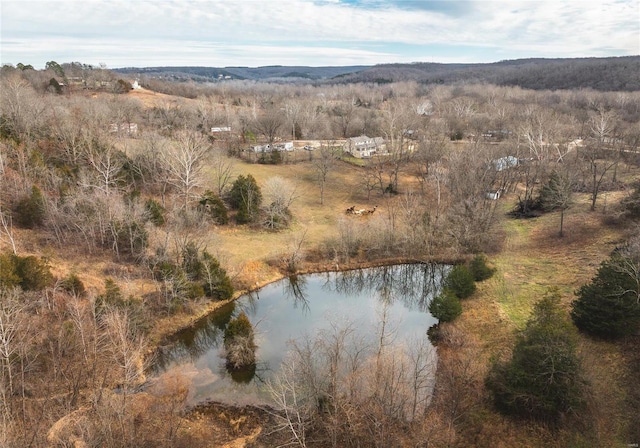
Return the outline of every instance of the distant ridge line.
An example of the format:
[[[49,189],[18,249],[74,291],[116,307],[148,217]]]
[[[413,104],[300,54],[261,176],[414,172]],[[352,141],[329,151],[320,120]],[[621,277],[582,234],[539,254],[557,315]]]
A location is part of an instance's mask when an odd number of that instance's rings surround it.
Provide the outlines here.
[[[515,86],[536,90],[553,90],[589,88],[602,91],[640,91],[640,54],[635,56],[572,58],[534,58],[505,60],[489,63],[445,63],[429,62],[389,63],[370,66],[361,65],[347,66],[324,66],[320,67],[275,65],[260,67],[234,67],[170,66],[137,68],[131,67],[112,70],[119,73],[181,81],[208,82],[231,79],[274,82],[309,83],[376,83],[381,84],[406,81],[414,81],[425,84],[443,84],[448,85],[472,83],[486,83],[507,86]]]

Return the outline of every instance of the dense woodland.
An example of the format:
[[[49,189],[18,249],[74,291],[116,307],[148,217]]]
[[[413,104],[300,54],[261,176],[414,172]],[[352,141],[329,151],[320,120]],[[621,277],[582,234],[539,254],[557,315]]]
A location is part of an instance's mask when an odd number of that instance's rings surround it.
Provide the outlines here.
[[[133,80],[101,67],[50,62],[44,71],[23,65],[2,67],[0,83],[0,446],[213,446],[244,435],[238,422],[250,420],[247,431],[263,428],[245,441],[250,446],[391,446],[496,446],[496,440],[539,446],[622,446],[640,441],[637,344],[640,327],[640,181],[640,94],[636,70],[621,69],[605,76],[597,62],[577,61],[578,74],[591,70],[602,83],[584,88],[577,75],[562,75],[565,66],[547,78],[536,75],[536,60],[525,71],[509,74],[508,66],[490,82],[447,85],[428,79],[375,82],[294,84],[231,80],[217,83],[173,82],[150,77],[139,79],[144,89],[132,90]],[[347,267],[389,261],[456,262],[432,310],[442,323],[429,333],[439,346],[438,380],[433,400],[424,399],[424,351],[419,347],[392,348],[383,332],[373,357],[361,358],[363,352],[341,327],[310,346],[297,345],[271,388],[280,409],[186,409],[186,381],[177,377],[145,385],[150,354],[164,336],[212,307],[275,277],[336,266]],[[575,292],[551,288],[539,295],[522,299],[534,304],[520,324],[502,326],[501,353],[482,348],[463,319],[495,270],[489,265],[511,249],[504,244],[506,220],[525,222],[551,216],[557,225],[541,244],[559,244],[570,231],[564,216],[578,210],[597,218],[598,226],[616,235],[616,243],[605,256],[584,261],[585,282]],[[602,386],[602,361],[582,361],[591,346],[608,353],[625,369],[616,386],[620,396],[607,396]],[[344,152],[344,139],[361,135],[384,138],[387,150],[363,160]],[[229,363],[252,359],[253,333],[243,318],[233,328],[244,337]],[[252,153],[251,144],[296,141],[295,152]],[[366,204],[367,218],[348,216],[344,211],[355,203]],[[637,58],[621,58],[621,64],[637,64]],[[210,132],[214,127],[232,129],[223,133]],[[544,90],[549,84],[569,90]],[[235,347],[225,334],[225,348]]]
[[[510,60],[487,64],[448,64],[426,63],[381,65],[342,77],[348,82],[394,82],[410,80],[431,84],[486,83],[504,86],[517,86],[528,89],[539,90],[551,90],[588,88],[600,91],[637,91],[640,87],[640,58],[636,56],[612,58],[554,59],[528,59]]]

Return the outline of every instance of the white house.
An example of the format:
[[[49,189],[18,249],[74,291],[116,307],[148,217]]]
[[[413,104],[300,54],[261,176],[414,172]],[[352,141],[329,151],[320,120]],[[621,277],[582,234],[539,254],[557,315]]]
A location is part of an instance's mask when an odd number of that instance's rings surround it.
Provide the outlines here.
[[[272,148],[270,144],[265,144],[267,145],[252,145],[250,148],[251,151],[255,153],[264,153],[271,152]]]
[[[278,151],[286,151],[290,152],[295,150],[293,142],[285,142],[283,143],[278,143],[274,145],[274,149]]]
[[[502,171],[509,168],[519,165],[519,159],[513,156],[507,156],[499,159],[494,159],[491,163],[496,171]]]
[[[365,135],[360,135],[362,136],[350,138],[347,140],[344,150],[357,158],[370,158],[373,154],[386,151],[386,146],[383,137],[376,137],[372,138]]]
[[[231,132],[231,127],[229,126],[223,126],[219,127],[212,127],[211,129],[211,133],[218,133]]]

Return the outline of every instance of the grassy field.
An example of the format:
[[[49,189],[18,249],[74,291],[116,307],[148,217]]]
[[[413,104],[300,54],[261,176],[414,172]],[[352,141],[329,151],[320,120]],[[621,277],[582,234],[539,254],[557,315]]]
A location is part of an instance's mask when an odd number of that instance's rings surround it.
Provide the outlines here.
[[[534,305],[550,287],[558,287],[568,312],[576,290],[592,278],[600,264],[622,240],[623,236],[620,230],[603,224],[604,216],[601,212],[590,212],[587,195],[577,195],[575,204],[565,215],[565,237],[559,237],[559,213],[552,213],[531,219],[515,219],[505,216],[509,206],[513,205],[515,198],[505,198],[503,203],[505,239],[503,249],[489,258],[497,270],[495,276],[481,284],[475,298],[464,302],[464,312],[457,324],[469,339],[478,343],[482,359],[481,364],[488,368],[491,358],[508,355],[513,345],[516,332],[524,328]],[[475,424],[490,436],[500,438],[503,446],[592,446],[593,440],[598,441],[598,446],[626,446],[621,436],[629,429],[630,413],[625,398],[628,384],[625,380],[630,374],[619,344],[581,337],[579,350],[590,387],[588,398],[588,413],[594,416],[592,426],[583,429],[584,435],[579,437],[575,430],[555,432],[529,428],[506,420],[487,408],[480,412],[482,416]]]
[[[243,276],[245,283],[263,282],[279,274],[266,262],[291,254],[295,243],[304,235],[303,249],[308,250],[320,247],[328,240],[338,235],[337,223],[343,219],[368,219],[363,217],[347,217],[344,210],[353,205],[362,208],[371,208],[378,205],[377,213],[385,213],[385,201],[375,192],[369,201],[363,189],[358,187],[360,179],[359,168],[345,162],[337,162],[327,178],[324,196],[324,204],[320,204],[320,186],[310,161],[287,165],[265,165],[236,162],[234,169],[234,176],[252,174],[261,186],[266,180],[276,176],[287,180],[295,189],[295,199],[291,207],[294,221],[289,229],[277,233],[233,224],[212,229],[206,236],[205,243],[208,247],[215,248],[234,274]]]

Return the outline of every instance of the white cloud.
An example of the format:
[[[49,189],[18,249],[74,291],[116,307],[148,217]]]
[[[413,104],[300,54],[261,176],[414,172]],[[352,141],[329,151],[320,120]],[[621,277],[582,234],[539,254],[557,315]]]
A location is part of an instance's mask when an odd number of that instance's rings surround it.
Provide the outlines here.
[[[33,61],[34,65],[56,58],[67,61],[57,54],[69,55],[70,59],[90,63],[96,59],[112,61],[116,67],[126,60],[129,65],[143,65],[132,60],[158,60],[161,65],[203,64],[208,60],[226,60],[225,65],[250,65],[252,60],[267,64],[293,64],[336,65],[344,63],[372,64],[382,62],[414,60],[422,54],[443,54],[442,48],[451,48],[449,59],[472,61],[484,52],[486,58],[503,51],[522,57],[566,57],[640,54],[640,0],[567,2],[554,0],[496,2],[477,0],[465,3],[470,8],[463,14],[445,13],[423,8],[411,9],[394,6],[394,2],[353,5],[337,1],[282,0],[278,1],[237,0],[146,1],[100,0],[70,1],[28,1],[2,0],[1,62]]]

